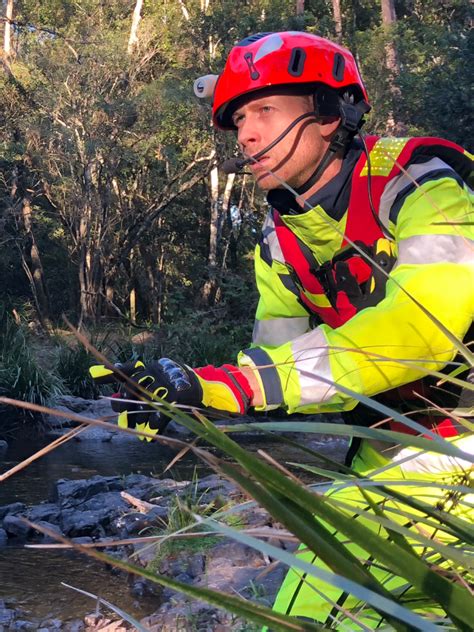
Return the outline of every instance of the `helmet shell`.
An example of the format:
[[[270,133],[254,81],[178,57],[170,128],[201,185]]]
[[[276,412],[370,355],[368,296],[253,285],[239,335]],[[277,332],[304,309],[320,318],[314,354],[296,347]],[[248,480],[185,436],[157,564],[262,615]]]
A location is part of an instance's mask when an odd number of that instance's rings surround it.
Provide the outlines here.
[[[315,84],[323,84],[338,91],[351,87],[356,90],[356,100],[365,99],[368,103],[368,97],[354,58],[350,51],[341,46],[326,39],[309,33],[294,31],[262,33],[247,37],[232,48],[223,71],[216,84],[213,102],[213,124],[220,129],[235,129],[231,119],[236,100],[250,93],[279,86],[304,88],[304,84],[308,84],[308,94]]]

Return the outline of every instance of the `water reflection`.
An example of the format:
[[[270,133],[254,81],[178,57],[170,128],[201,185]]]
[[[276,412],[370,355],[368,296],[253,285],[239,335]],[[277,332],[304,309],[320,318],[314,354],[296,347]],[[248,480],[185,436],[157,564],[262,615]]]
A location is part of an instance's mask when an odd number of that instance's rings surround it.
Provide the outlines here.
[[[96,604],[94,600],[61,585],[64,582],[100,596],[123,609],[134,617],[141,618],[150,614],[159,607],[159,597],[140,599],[140,604],[130,593],[128,579],[122,574],[116,575],[105,569],[104,565],[77,554],[64,551],[43,551],[31,549],[7,547],[0,550],[0,575],[2,579],[0,598],[7,603],[8,607],[24,610],[24,619],[40,621],[49,618],[58,618],[64,621],[83,618],[87,614],[95,611]],[[100,609],[105,614],[112,614],[104,608]]]
[[[60,585],[64,582],[98,595],[119,606],[137,618],[142,618],[158,608],[157,599],[140,600],[139,605],[130,592],[128,581],[124,575],[115,576],[101,564],[83,556],[63,551],[45,551],[9,546],[0,550],[0,600],[4,600],[9,607],[25,609],[25,618],[40,621],[47,618],[55,617],[64,620],[83,618],[86,614],[95,610],[95,602],[91,599]],[[127,474],[138,472],[148,475],[159,475],[176,455],[175,451],[155,443],[149,444],[122,437],[108,442],[89,440],[68,442],[15,474],[0,484],[0,505],[21,502],[27,505],[35,504],[50,499],[55,483],[61,478],[78,479],[88,478],[97,474],[106,476]],[[0,470],[4,472],[47,445],[48,439],[29,439],[12,442],[3,457]],[[196,467],[201,476],[207,475],[208,471],[189,454],[165,475],[180,480],[190,479]]]

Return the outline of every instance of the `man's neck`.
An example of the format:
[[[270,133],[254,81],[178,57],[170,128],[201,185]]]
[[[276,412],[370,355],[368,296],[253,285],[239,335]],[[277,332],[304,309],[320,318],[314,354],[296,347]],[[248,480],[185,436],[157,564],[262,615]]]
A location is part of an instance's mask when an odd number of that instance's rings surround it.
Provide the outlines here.
[[[311,197],[331,180],[340,172],[343,162],[343,158],[337,155],[330,163],[312,187],[303,194],[296,198],[297,203],[303,208],[305,207],[305,201]]]

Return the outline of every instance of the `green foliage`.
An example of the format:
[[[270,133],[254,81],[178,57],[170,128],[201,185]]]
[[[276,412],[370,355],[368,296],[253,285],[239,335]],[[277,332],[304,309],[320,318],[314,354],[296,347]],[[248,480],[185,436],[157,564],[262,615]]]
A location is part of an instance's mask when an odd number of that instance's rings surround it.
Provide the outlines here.
[[[209,106],[194,99],[191,86],[196,76],[221,70],[227,52],[234,43],[252,32],[299,28],[333,38],[335,34],[331,3],[320,0],[305,3],[304,16],[294,16],[294,2],[260,0],[242,5],[226,0],[203,9],[201,3],[144,3],[137,47],[133,54],[126,53],[133,5],[119,0],[111,3],[35,2],[26,0],[14,4],[19,25],[13,33],[16,55],[12,63],[12,76],[0,79],[0,144],[2,148],[2,178],[0,182],[0,236],[5,244],[0,261],[4,290],[19,302],[33,302],[31,282],[23,272],[30,263],[30,237],[17,213],[25,190],[33,192],[32,230],[40,253],[53,322],[64,312],[77,322],[80,318],[94,322],[129,311],[130,292],[133,287],[137,297],[137,321],[171,325],[181,320],[180,314],[197,308],[226,309],[229,281],[248,289],[252,275],[248,260],[254,244],[263,208],[249,181],[235,179],[231,201],[242,219],[237,230],[223,209],[217,246],[217,290],[206,297],[203,289],[213,272],[206,264],[209,256],[210,194],[207,178],[215,150],[218,162],[235,151],[234,138],[213,132],[209,125]],[[390,114],[411,133],[445,136],[461,143],[472,137],[471,94],[464,70],[472,66],[472,35],[469,31],[470,0],[433,1],[401,0],[395,3],[398,21],[389,33],[381,27],[380,3],[370,0],[354,3],[342,2],[343,42],[355,50],[373,106],[367,130],[384,133]],[[394,80],[385,68],[385,46],[392,40],[397,48],[400,72]],[[394,103],[392,87],[401,91]],[[221,173],[221,193],[226,181]]]
[[[39,364],[32,350],[27,334],[21,325],[16,324],[6,312],[5,308],[1,306],[0,325],[0,392],[2,396],[43,405],[53,404],[56,397],[64,392],[65,388],[61,379],[55,374],[54,370],[47,370]],[[25,413],[26,416],[31,417],[33,413]]]
[[[159,572],[160,563],[164,560],[185,554],[189,555],[205,551],[215,545],[220,540],[219,536],[204,535],[196,538],[176,538],[171,536],[185,531],[196,533],[206,530],[196,525],[196,514],[203,518],[212,516],[221,511],[227,504],[222,500],[205,501],[206,490],[198,491],[199,480],[195,471],[190,485],[185,494],[173,497],[168,508],[168,514],[165,527],[156,534],[161,536],[166,535],[170,536],[158,545],[155,557],[150,566],[155,572]],[[228,522],[236,525],[236,515]]]
[[[80,345],[69,346],[62,344],[59,348],[56,358],[55,367],[55,372],[61,379],[67,392],[72,395],[84,398],[95,399],[99,394],[99,390],[90,376],[89,369],[92,365],[97,363],[96,359]]]
[[[316,581],[320,591],[328,583],[359,598],[360,604],[351,612],[346,605],[327,629],[351,629],[361,626],[371,627],[375,617],[382,617],[381,625],[400,630],[420,629],[433,632],[438,629],[469,630],[471,614],[471,596],[468,586],[472,571],[473,532],[471,522],[454,508],[464,505],[469,508],[469,489],[465,480],[453,481],[449,497],[457,500],[441,509],[427,505],[417,491],[417,485],[410,487],[405,477],[390,474],[386,467],[362,476],[344,467],[344,474],[326,472],[336,483],[320,483],[321,467],[317,472],[318,478],[305,484],[285,474],[232,441],[228,434],[207,421],[200,423],[177,409],[174,414],[180,422],[225,455],[222,459],[200,448],[199,454],[227,477],[232,479],[270,513],[273,521],[283,526],[326,562],[327,568],[314,566],[294,554],[225,524],[225,511],[206,517],[202,511],[196,525],[202,528],[211,528],[295,569]],[[269,626],[273,630],[319,630],[318,625],[274,612],[258,603],[263,595],[254,593],[255,602],[243,600],[220,592],[182,583],[148,569],[138,568],[100,553],[87,552],[108,563],[227,610],[247,621]],[[404,601],[405,590],[399,591],[390,581],[397,576],[413,587],[417,595],[416,613]],[[172,518],[172,525],[176,530],[194,527],[188,513],[180,509]],[[386,432],[385,441],[408,447],[416,440],[412,435]],[[295,422],[292,430],[304,434],[326,432],[327,428]],[[430,483],[433,496],[447,497],[446,481],[440,477]],[[365,568],[351,551],[354,542],[373,562]],[[361,500],[350,504],[336,491],[351,487]],[[447,456],[454,448],[441,440],[436,449]],[[375,572],[381,568],[387,572],[383,584],[378,583]],[[311,453],[317,461],[322,456],[304,445],[305,458]],[[255,430],[263,424],[247,424],[247,428]],[[447,543],[442,541],[442,532],[450,534]],[[425,441],[425,455],[433,442]],[[365,503],[374,510],[365,511]]]

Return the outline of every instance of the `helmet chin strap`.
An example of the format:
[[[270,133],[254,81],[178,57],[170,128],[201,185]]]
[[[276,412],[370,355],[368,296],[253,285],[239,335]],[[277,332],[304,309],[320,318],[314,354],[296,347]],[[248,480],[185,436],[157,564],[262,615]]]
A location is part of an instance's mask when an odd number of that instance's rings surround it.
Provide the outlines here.
[[[340,97],[339,102],[339,113],[341,122],[335,133],[325,154],[313,173],[303,185],[296,190],[297,195],[301,195],[307,192],[318,180],[339,151],[343,151],[350,140],[363,124],[363,117],[371,108],[364,100],[355,105],[346,102]],[[240,172],[247,164],[255,163],[286,137],[289,132],[301,121],[307,118],[319,118],[317,110],[302,114],[298,117],[276,138],[268,145],[254,155],[247,155],[245,159],[232,158],[223,162],[221,167],[226,174]]]
[[[275,138],[272,142],[257,153],[253,155],[247,155],[245,159],[233,158],[224,161],[221,166],[222,170],[227,174],[238,172],[240,171],[249,164],[257,162],[261,158],[276,145],[283,140],[292,129],[301,121],[308,118],[317,118],[316,114],[313,110],[312,112],[307,112],[294,119],[291,124],[287,126],[279,136]]]
[[[336,156],[338,152],[344,151],[350,141],[353,137],[362,127],[364,115],[370,110],[370,106],[364,101],[354,104],[348,103],[340,99],[339,108],[341,121],[323,157],[313,173],[303,185],[296,189],[298,196],[306,193],[319,179],[323,173]]]

